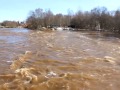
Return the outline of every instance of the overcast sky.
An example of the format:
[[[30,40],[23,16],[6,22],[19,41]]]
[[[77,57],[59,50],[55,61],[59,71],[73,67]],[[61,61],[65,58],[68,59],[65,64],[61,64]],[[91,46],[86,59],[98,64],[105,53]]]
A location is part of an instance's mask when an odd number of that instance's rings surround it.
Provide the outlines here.
[[[116,10],[120,8],[120,0],[0,0],[0,21],[6,20],[10,20],[23,21],[27,18],[29,11],[34,10],[37,8],[41,8],[45,10],[46,9],[50,9],[54,14],[59,13],[61,13],[66,14],[68,10],[69,9],[74,11],[75,12],[79,10],[85,11],[89,11],[94,8],[100,6],[98,7],[102,7],[104,6],[110,11]]]

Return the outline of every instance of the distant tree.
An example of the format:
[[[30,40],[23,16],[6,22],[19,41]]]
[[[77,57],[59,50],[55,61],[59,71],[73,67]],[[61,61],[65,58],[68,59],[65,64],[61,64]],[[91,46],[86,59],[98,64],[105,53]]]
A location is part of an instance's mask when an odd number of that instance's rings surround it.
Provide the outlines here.
[[[66,17],[67,19],[66,23],[68,27],[69,26],[72,19],[74,15],[74,12],[70,9],[68,9]]]
[[[29,16],[26,21],[27,26],[26,27],[30,29],[37,29],[38,25],[37,27],[37,19],[33,16]]]
[[[63,25],[62,21],[63,19],[63,15],[61,14],[58,14],[54,15],[54,17],[53,24],[58,26],[62,26]]]
[[[91,10],[91,13],[90,22],[91,20],[90,25],[91,29],[95,29],[96,26],[99,22],[100,24],[100,21],[101,11],[99,7],[98,7],[96,8],[95,8]]]
[[[10,28],[15,28],[19,26],[19,22],[13,21],[6,21],[8,20],[4,21],[0,24],[3,26]]]
[[[115,30],[119,32],[120,34],[120,10],[117,10],[115,13],[114,17],[115,23]]]
[[[86,22],[86,17],[83,12],[79,11],[73,16],[73,18],[71,20],[71,25],[75,27],[76,28],[81,28],[81,29],[85,28],[87,23],[86,24],[87,20]]]
[[[45,27],[50,26],[53,22],[53,14],[50,10],[44,11],[42,10],[44,9],[37,8],[39,9],[35,9],[35,11],[31,11],[30,15],[29,16],[26,21],[28,28],[35,29],[40,29],[41,27]]]
[[[44,25],[45,27],[49,26],[53,24],[53,20],[54,16],[51,10],[47,10],[45,13],[44,21]]]

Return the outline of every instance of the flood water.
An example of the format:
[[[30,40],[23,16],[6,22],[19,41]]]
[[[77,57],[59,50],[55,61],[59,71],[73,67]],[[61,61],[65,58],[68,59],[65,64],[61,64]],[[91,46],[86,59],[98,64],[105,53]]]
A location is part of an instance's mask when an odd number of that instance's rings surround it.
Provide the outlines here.
[[[24,29],[19,29],[16,28],[12,29],[0,29],[0,90],[119,90],[120,88],[120,40],[119,38],[107,33],[93,32],[89,32],[55,31],[35,31]]]

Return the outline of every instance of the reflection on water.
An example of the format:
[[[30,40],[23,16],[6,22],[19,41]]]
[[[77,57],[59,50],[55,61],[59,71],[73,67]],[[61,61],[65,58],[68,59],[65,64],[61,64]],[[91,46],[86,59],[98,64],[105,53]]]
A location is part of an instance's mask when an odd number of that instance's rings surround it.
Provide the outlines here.
[[[9,28],[9,31],[16,32],[20,32],[25,33],[29,32],[29,30],[24,28]],[[8,31],[8,28],[1,28],[0,31],[4,31],[2,30],[7,31]]]
[[[24,32],[24,30],[19,28],[20,32],[16,31],[18,29],[7,29],[5,30],[0,30],[0,69],[1,67],[0,74],[0,90],[119,90],[120,86],[120,60],[119,62],[120,56],[119,57],[120,52],[120,48],[119,43],[120,39],[115,37],[107,37],[102,34],[94,32],[78,32],[60,31],[62,32],[56,31],[30,31]]]
[[[109,41],[115,43],[113,42],[119,43],[120,41],[119,42],[120,35],[116,33],[109,32],[105,32],[95,31],[89,31],[89,33],[85,31],[84,30],[83,34],[91,37],[95,39],[98,39],[102,41],[102,40],[105,41]]]
[[[0,41],[6,40],[8,44],[9,43],[15,43],[25,40],[25,38],[20,36],[0,36]]]
[[[20,32],[25,33],[29,32],[29,30],[24,28],[23,29],[21,28],[15,28],[13,29],[12,27],[11,31],[16,32]]]

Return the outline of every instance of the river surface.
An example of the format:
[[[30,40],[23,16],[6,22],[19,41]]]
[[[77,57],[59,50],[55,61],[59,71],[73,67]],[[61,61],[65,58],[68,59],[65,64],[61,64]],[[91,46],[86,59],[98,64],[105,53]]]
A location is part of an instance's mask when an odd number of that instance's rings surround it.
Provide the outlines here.
[[[5,28],[5,29],[1,28],[3,29],[0,29],[0,90],[119,90],[120,88],[120,39],[113,34],[109,33],[94,32],[87,32],[65,31],[36,31],[24,29],[13,28],[9,29]]]

